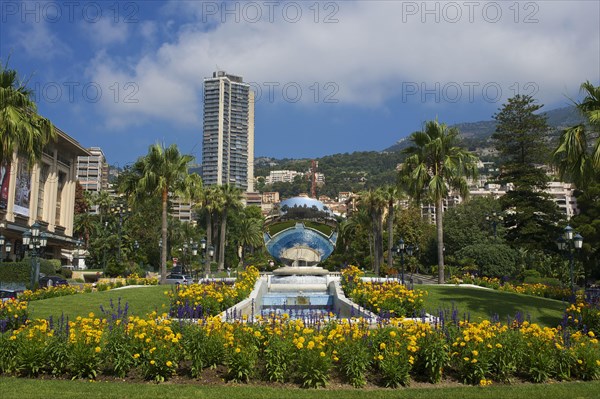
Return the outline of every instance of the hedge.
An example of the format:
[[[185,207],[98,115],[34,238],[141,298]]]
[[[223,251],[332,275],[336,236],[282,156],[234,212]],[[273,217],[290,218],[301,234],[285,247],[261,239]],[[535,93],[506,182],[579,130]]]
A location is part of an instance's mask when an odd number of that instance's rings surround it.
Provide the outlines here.
[[[29,259],[18,262],[3,262],[0,266],[0,282],[7,283],[29,283],[31,278],[31,261]],[[43,273],[47,275],[52,275],[56,273],[54,266],[49,260],[40,259],[40,273]]]

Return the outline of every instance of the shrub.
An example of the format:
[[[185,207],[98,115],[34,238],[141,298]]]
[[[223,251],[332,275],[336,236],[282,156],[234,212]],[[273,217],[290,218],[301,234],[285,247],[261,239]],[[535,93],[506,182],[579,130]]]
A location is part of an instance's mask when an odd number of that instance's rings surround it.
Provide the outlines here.
[[[31,260],[27,259],[20,262],[3,262],[0,268],[0,281],[6,283],[22,283],[26,284],[30,283],[31,277]],[[48,275],[55,274],[54,267],[49,261],[40,258],[40,273],[46,274]]]
[[[73,275],[73,271],[71,269],[65,268],[61,268],[61,274],[67,279],[71,279]]]
[[[545,277],[536,277],[530,276],[532,277],[526,277],[524,280],[524,284],[542,284],[553,287],[558,287],[562,286],[562,284],[559,279],[555,278]]]

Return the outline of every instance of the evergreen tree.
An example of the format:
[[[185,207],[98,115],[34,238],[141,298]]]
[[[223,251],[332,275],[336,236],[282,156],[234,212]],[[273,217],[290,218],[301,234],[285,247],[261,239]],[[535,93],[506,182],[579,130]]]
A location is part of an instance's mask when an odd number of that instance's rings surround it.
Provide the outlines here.
[[[510,168],[520,168],[525,165],[531,165],[543,163],[547,160],[548,149],[545,140],[548,129],[546,118],[544,114],[535,114],[544,106],[536,103],[531,96],[516,95],[507,102],[493,117],[497,122],[496,130],[492,137],[503,159],[504,166]]]
[[[496,130],[492,137],[502,158],[500,181],[514,185],[501,200],[502,208],[507,212],[503,223],[507,229],[506,240],[516,245],[534,249],[555,249],[554,240],[560,233],[558,225],[563,217],[558,208],[549,195],[543,192],[547,185],[548,178],[543,170],[538,167],[540,163],[545,162],[548,151],[545,141],[548,127],[545,115],[534,113],[544,106],[537,104],[532,97],[518,95],[508,100],[494,117],[498,124]]]

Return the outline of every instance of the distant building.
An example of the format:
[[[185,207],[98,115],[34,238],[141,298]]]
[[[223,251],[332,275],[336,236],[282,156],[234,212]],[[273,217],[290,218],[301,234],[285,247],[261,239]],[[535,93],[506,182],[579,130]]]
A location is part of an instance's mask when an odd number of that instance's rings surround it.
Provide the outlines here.
[[[279,182],[289,183],[293,182],[296,176],[303,176],[303,173],[291,170],[273,170],[275,171],[270,171],[269,176],[265,176],[265,184],[271,184]]]
[[[578,213],[577,202],[574,193],[574,188],[572,184],[561,182],[549,182],[544,192],[550,195],[551,199],[556,203],[560,211],[569,219]],[[497,199],[514,189],[514,184],[510,183],[504,185],[488,183],[483,187],[478,187],[470,189],[469,194],[470,198],[485,197],[490,197]],[[463,198],[456,193],[451,193],[448,197],[443,200],[443,211],[455,206],[463,202]],[[429,204],[423,203],[421,209],[423,217],[427,219],[432,223],[435,223],[435,216],[436,212],[434,204]]]
[[[170,215],[179,220],[183,222],[191,222],[194,220],[193,215],[194,217],[193,210],[193,204],[191,201],[185,200],[177,197],[173,197],[171,201]]]
[[[81,156],[77,157],[77,170],[76,174],[79,182],[85,191],[99,192],[108,188],[108,178],[109,168],[104,153],[100,147],[92,147],[88,149],[89,155]]]
[[[204,79],[204,124],[202,158],[202,176],[204,184],[208,186],[230,184],[240,188],[247,192],[254,192],[254,93],[250,88],[249,84],[243,82],[243,77],[227,74],[223,71],[213,72],[213,77]]]
[[[275,204],[280,202],[280,197],[279,192],[264,192],[262,195],[262,203],[265,204]]]
[[[344,203],[349,199],[352,194],[352,192],[339,192],[338,195],[338,199],[337,197],[338,202],[343,203]]]
[[[562,212],[566,215],[567,219],[570,219],[579,212],[574,194],[575,189],[572,183],[556,182],[549,182],[546,191]]]
[[[245,192],[244,195],[243,202],[245,206],[256,206],[261,207],[262,202],[262,198],[260,193],[256,192]]]
[[[317,185],[321,186],[321,185],[325,184],[325,176],[323,173],[317,172],[315,174],[315,178]]]

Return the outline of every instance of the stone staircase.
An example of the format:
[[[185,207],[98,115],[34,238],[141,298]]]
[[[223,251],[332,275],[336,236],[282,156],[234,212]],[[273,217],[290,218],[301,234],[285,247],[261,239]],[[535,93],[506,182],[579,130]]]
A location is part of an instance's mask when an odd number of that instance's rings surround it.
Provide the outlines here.
[[[414,284],[438,284],[438,281],[437,277],[433,277],[433,276],[415,273],[412,275],[413,283]],[[405,277],[405,278],[410,279],[410,275],[407,276],[409,277]]]

